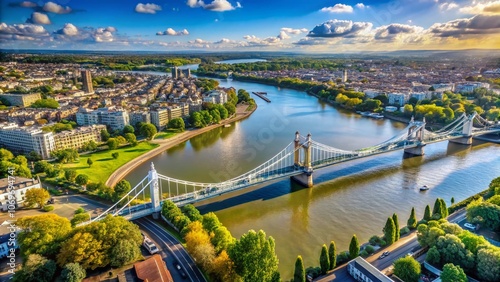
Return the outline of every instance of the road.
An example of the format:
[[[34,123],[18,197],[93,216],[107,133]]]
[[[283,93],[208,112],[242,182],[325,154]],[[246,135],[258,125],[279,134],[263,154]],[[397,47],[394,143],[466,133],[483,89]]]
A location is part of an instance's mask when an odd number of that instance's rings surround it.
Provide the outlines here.
[[[206,282],[205,278],[190,256],[185,249],[177,239],[171,235],[157,223],[149,218],[145,217],[134,221],[134,223],[138,225],[143,232],[156,243],[167,266],[175,282],[176,281],[185,281],[187,280],[195,282]],[[185,279],[182,278],[179,271],[177,271],[173,264],[174,260],[177,260],[183,269],[187,276]]]
[[[418,248],[419,246],[417,239],[416,232],[414,232],[409,235],[402,238],[392,245],[386,248],[381,249],[376,253],[365,259],[381,271],[391,266],[394,260],[404,256]],[[347,268],[347,264],[344,264],[326,276],[320,277],[314,280],[319,282],[340,281],[356,281],[348,273]],[[448,217],[448,222],[458,223],[464,230],[463,224],[465,220],[466,213],[465,208],[454,213]],[[388,256],[382,259],[377,259],[383,251],[389,251],[390,253]]]

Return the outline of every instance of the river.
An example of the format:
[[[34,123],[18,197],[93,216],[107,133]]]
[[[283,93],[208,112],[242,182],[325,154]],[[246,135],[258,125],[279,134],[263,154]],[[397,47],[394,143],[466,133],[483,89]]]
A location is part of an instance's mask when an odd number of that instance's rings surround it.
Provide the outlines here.
[[[373,234],[380,235],[387,217],[397,212],[401,226],[405,225],[412,206],[416,208],[417,216],[422,218],[425,205],[432,205],[437,197],[441,197],[449,204],[453,196],[456,202],[487,188],[491,180],[500,175],[500,145],[474,141],[473,146],[464,146],[443,142],[425,146],[426,156],[403,159],[403,151],[394,152],[340,164],[314,172],[314,187],[309,189],[298,187],[288,179],[238,192],[196,204],[203,213],[214,211],[223,224],[238,238],[250,229],[262,230],[276,239],[276,250],[280,263],[279,268],[283,279],[290,279],[293,274],[294,263],[297,255],[302,255],[306,266],[318,266],[321,246],[335,240],[338,250],[347,250],[352,235],[356,234],[361,242],[366,242]],[[304,135],[311,132],[313,140],[342,149],[356,149],[380,143],[399,133],[407,125],[389,120],[374,120],[335,108],[299,91],[252,83],[221,80],[220,86],[266,92],[272,103],[267,103],[252,94],[259,107],[250,117],[227,128],[222,127],[198,136],[163,153],[152,159],[159,173],[179,179],[202,182],[216,182],[239,175],[259,165],[273,156],[292,141],[297,130]],[[147,174],[148,162],[136,169],[126,178],[134,185]],[[421,193],[418,188],[423,185],[429,186],[430,190]]]

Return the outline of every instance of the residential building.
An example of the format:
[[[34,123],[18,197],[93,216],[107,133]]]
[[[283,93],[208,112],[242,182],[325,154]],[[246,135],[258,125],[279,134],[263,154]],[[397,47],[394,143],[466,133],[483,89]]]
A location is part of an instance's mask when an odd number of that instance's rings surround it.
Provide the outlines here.
[[[29,107],[30,106],[36,101],[41,99],[41,97],[40,93],[23,94],[13,93],[10,93],[6,94],[1,94],[0,97],[4,98],[6,100],[13,106]]]
[[[409,99],[408,94],[398,93],[389,93],[388,96],[388,102],[391,106],[392,105],[402,106],[407,103]]]
[[[440,83],[436,84],[433,84],[432,87],[432,89],[433,87],[435,92],[453,91],[454,91],[454,85],[451,83]]]
[[[55,144],[53,132],[43,132],[41,129],[32,127],[19,127],[17,124],[12,123],[0,125],[0,144],[13,151],[27,154],[33,151],[41,155],[44,160],[50,158],[50,153],[55,150]]]
[[[39,179],[32,179],[21,177],[16,177],[12,180],[10,179],[11,183],[9,183],[9,178],[0,179],[0,207],[2,211],[7,211],[9,208],[9,195],[14,196],[16,204],[15,203],[14,208],[22,207],[25,200],[25,195],[28,190],[34,188],[42,188],[41,183]],[[14,192],[12,195],[12,188]]]
[[[425,99],[429,99],[431,98],[431,94],[430,92],[428,93],[412,93],[410,94],[410,98],[415,98],[419,100],[417,101],[420,101]]]
[[[390,278],[382,273],[376,268],[361,257],[359,256],[349,262],[347,268],[349,273],[356,281],[365,282],[393,282]]]
[[[79,149],[83,147],[87,142],[93,141],[97,143],[101,142],[101,131],[106,129],[106,126],[101,124],[102,125],[95,125],[80,127],[70,131],[65,131],[55,134],[54,138],[56,150],[71,148],[72,149]]]
[[[173,282],[173,279],[162,258],[160,254],[156,254],[143,261],[135,263],[134,267],[137,277],[140,281],[157,282]]]
[[[169,121],[176,118],[182,118],[189,115],[189,105],[184,103],[178,105],[167,107],[168,113],[168,121]]]
[[[469,83],[465,83],[457,84],[455,88],[456,88],[456,92],[461,93],[470,93],[474,91],[475,89],[480,88],[484,88],[489,89],[489,85],[488,83],[476,82],[467,82]]]
[[[129,116],[127,112],[122,110],[113,110],[106,108],[100,108],[95,111],[88,110],[81,107],[76,115],[76,120],[78,125],[83,125],[104,124],[109,126],[113,130],[122,130],[125,125],[129,125]]]
[[[150,112],[146,111],[139,111],[137,112],[130,112],[129,115],[129,120],[130,124],[134,126],[138,123],[140,122],[147,123],[151,123],[151,116]]]
[[[225,91],[217,90],[212,90],[203,94],[203,102],[207,102],[215,104],[223,104],[227,102],[227,93],[223,92]]]
[[[150,112],[151,114],[151,123],[155,125],[159,131],[165,128],[169,121],[169,111],[165,108],[159,108],[155,110]]]
[[[90,70],[83,70],[81,71],[82,83],[83,83],[82,88],[83,89],[85,93],[94,93],[93,86],[92,77],[91,79],[91,74]]]

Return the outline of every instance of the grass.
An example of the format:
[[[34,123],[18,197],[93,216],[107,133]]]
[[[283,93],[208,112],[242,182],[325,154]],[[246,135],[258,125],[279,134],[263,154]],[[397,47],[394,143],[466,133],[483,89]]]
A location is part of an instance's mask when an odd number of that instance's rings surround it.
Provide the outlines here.
[[[113,150],[107,150],[80,156],[79,161],[74,163],[64,164],[63,169],[73,169],[79,174],[85,174],[89,176],[89,182],[99,183],[100,182],[106,182],[110,175],[116,170],[133,159],[153,149],[160,145],[145,142],[141,142],[135,147],[126,146]],[[113,159],[111,154],[118,151],[119,155],[117,159]],[[91,167],[88,166],[87,161],[89,157],[93,162]]]
[[[181,131],[170,129],[168,129],[165,131],[160,132],[155,135],[154,139],[167,139],[172,137],[178,134]]]

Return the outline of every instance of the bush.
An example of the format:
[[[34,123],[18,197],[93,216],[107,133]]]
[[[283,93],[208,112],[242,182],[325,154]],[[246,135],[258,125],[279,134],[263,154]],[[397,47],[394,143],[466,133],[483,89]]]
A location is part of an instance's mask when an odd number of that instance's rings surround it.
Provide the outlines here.
[[[369,240],[369,242],[371,245],[375,245],[374,246],[379,244],[381,240],[381,238],[376,235],[372,236]]]
[[[382,248],[383,247],[387,245],[387,242],[385,240],[381,239],[379,244]]]
[[[371,245],[367,245],[364,250],[365,251],[369,254],[373,254],[375,250],[373,246]]]
[[[45,212],[49,212],[54,210],[54,206],[48,205],[47,205],[43,207],[43,209]]]
[[[409,233],[410,231],[410,229],[406,226],[404,227],[400,230],[400,234],[403,235],[405,235]]]
[[[306,276],[309,275],[314,279],[315,278],[319,277],[321,273],[321,268],[319,267],[310,267],[306,268]]]
[[[348,261],[349,261],[349,252],[345,251],[341,252],[337,257],[337,265],[340,265]]]
[[[52,189],[54,188],[50,188],[48,189],[50,194],[52,195],[59,196],[63,194],[60,190]]]
[[[362,250],[364,251],[361,251],[359,255],[362,257],[366,258],[367,257],[370,255],[366,250]]]
[[[76,214],[80,214],[85,212],[84,208],[80,207],[74,211],[75,216]]]

